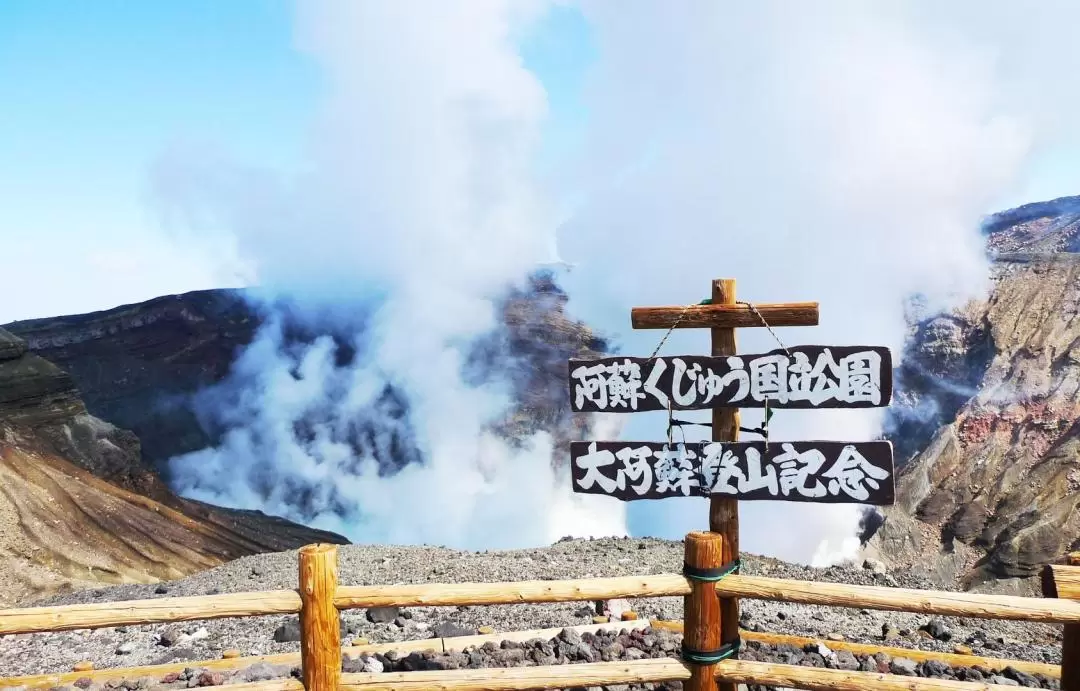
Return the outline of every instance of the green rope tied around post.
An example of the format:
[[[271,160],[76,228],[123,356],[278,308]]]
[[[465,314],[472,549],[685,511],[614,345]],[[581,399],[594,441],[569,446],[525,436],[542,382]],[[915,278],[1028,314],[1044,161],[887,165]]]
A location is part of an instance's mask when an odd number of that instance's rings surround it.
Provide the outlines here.
[[[717,582],[730,575],[739,571],[741,564],[741,559],[736,559],[715,569],[702,569],[696,568],[684,563],[683,570],[683,575],[689,579],[704,582]]]
[[[737,639],[733,642],[723,645],[719,650],[711,651],[699,651],[682,647],[681,656],[683,660],[689,663],[703,665],[715,664],[736,655],[741,645],[741,639]],[[683,574],[686,578],[702,582],[717,582],[728,576],[739,571],[741,564],[741,559],[736,559],[718,568],[712,569],[696,568],[684,563],[683,568]]]
[[[707,665],[717,663],[730,658],[736,655],[741,645],[741,639],[737,639],[732,643],[726,644],[716,651],[695,651],[684,647],[681,651],[681,656],[684,661],[694,664]]]

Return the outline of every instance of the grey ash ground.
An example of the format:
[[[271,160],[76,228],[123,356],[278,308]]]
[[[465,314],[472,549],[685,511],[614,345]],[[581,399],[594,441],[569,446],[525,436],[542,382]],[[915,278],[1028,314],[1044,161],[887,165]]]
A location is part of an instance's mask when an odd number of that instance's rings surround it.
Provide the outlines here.
[[[503,581],[675,573],[682,569],[682,542],[647,539],[566,540],[544,549],[476,553],[429,547],[340,546],[339,576],[342,586],[436,582]],[[71,671],[73,664],[88,659],[99,669],[218,659],[227,648],[247,656],[298,651],[290,617],[274,616],[4,637],[0,642],[0,677]],[[829,636],[839,634],[849,641],[950,652],[961,644],[986,657],[1060,663],[1061,627],[1014,622],[937,618],[899,613],[743,601],[743,627],[820,638],[827,649]],[[342,614],[347,641],[359,636],[378,643],[472,634],[482,625],[504,632],[589,624],[593,615],[590,602],[458,608],[412,608],[395,613],[351,611]],[[246,557],[180,581],[156,585],[127,585],[70,594],[33,604],[65,604],[296,588],[297,553],[287,552]],[[577,653],[559,655],[560,640],[478,650],[439,657],[374,658],[383,668],[427,664],[442,666],[499,666],[540,657],[565,662],[584,661],[587,646],[595,659],[612,658],[678,656],[678,637],[655,630],[646,643],[613,634],[570,646]],[[804,580],[930,589],[932,585],[904,573],[887,574],[863,568],[814,569],[747,555],[743,573]],[[741,657],[799,664],[869,666],[866,660],[812,650],[763,649],[749,644]],[[234,675],[202,675],[197,669],[169,682],[181,686],[238,681],[270,674],[289,674],[289,668],[268,669],[266,665]],[[682,598],[635,599],[631,604],[643,619],[682,619]],[[958,677],[958,672],[911,664],[902,659],[873,661],[893,672]],[[1054,685],[1004,670],[982,670],[974,673],[986,678],[995,674],[1006,683],[1045,687]],[[379,666],[362,660],[345,663],[349,671]]]

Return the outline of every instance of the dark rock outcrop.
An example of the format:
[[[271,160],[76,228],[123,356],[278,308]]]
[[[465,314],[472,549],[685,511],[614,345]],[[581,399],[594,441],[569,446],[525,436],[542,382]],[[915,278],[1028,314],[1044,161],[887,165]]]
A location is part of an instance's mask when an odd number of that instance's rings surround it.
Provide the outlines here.
[[[290,549],[312,542],[347,542],[343,537],[254,512],[229,511],[176,497],[154,472],[141,463],[138,437],[88,413],[69,374],[27,349],[23,341],[0,328],[0,583],[0,607],[32,597],[103,583],[146,582],[181,577],[247,554]]]
[[[898,504],[888,509],[867,550],[892,564],[907,566],[944,581],[957,578],[970,587],[1010,588],[1026,594],[1035,588],[1030,579],[1045,564],[1080,545],[1080,313],[1080,255],[1073,241],[1080,226],[1080,198],[1066,198],[998,214],[986,223],[991,249],[1002,249],[992,267],[993,288],[987,300],[973,302],[952,315],[930,315],[916,323],[898,379],[898,395],[890,414],[889,432],[896,445],[899,462],[906,464],[897,482]]]
[[[198,420],[190,404],[191,394],[226,377],[239,350],[251,342],[261,319],[237,291],[212,290],[165,297],[95,313],[15,322],[4,327],[27,342],[31,350],[70,374],[91,414],[132,432],[141,440],[143,457],[153,468],[163,470],[163,462],[171,456],[204,448],[213,442]]]
[[[222,290],[171,296],[90,314],[25,321],[9,325],[11,333],[0,331],[0,353],[10,356],[0,369],[0,425],[8,423],[9,464],[21,459],[23,475],[56,463],[55,477],[22,478],[22,492],[33,493],[38,482],[55,482],[71,495],[89,496],[107,516],[93,519],[101,531],[90,530],[79,544],[73,528],[48,548],[49,540],[36,534],[20,555],[33,554],[31,561],[69,584],[39,590],[78,586],[88,580],[156,579],[202,568],[251,552],[289,549],[313,541],[345,542],[344,538],[254,511],[228,510],[180,498],[168,489],[167,459],[216,444],[234,422],[218,420],[198,407],[204,396],[245,396],[245,381],[230,376],[237,358],[274,316],[287,315],[281,327],[287,348],[308,344],[328,335],[333,339],[336,366],[348,367],[363,346],[352,339],[357,323],[337,334],[336,320],[324,320],[280,304],[262,310],[242,292]],[[590,416],[571,416],[565,381],[567,359],[600,355],[607,346],[583,324],[568,319],[562,310],[568,298],[546,274],[537,274],[501,302],[502,325],[473,348],[465,373],[474,383],[498,378],[510,383],[517,404],[496,427],[511,443],[538,429],[554,430],[557,449],[552,462],[563,462],[570,438],[587,431]],[[409,400],[389,385],[368,412],[342,426],[340,442],[351,445],[357,459],[375,457],[381,473],[392,473],[421,458],[411,431]],[[114,490],[124,491],[122,502],[136,502],[158,516],[170,516],[181,532],[154,528],[154,519],[102,497]],[[298,421],[293,431],[299,443],[327,430],[321,415],[334,413],[331,407]],[[299,487],[288,495],[292,517],[305,521],[308,488]],[[109,533],[132,546],[123,557],[95,543]],[[70,523],[74,514],[70,506],[53,517],[40,505],[40,525]],[[104,562],[90,564],[92,554],[104,554]]]
[[[210,416],[199,417],[197,395],[218,384],[221,396],[242,395],[241,391],[230,392],[227,377],[238,355],[255,339],[258,329],[267,323],[268,310],[254,308],[243,291],[207,290],[160,298],[95,313],[16,322],[3,327],[26,340],[31,350],[69,372],[90,413],[135,433],[141,443],[144,460],[168,480],[168,458],[216,445],[227,428]],[[600,356],[608,345],[582,323],[568,319],[563,310],[568,298],[547,273],[531,276],[523,289],[511,290],[499,306],[503,319],[497,330],[474,345],[465,376],[476,384],[496,377],[512,383],[516,406],[498,428],[512,442],[540,429],[556,432],[556,458],[565,457],[568,440],[589,424],[590,416],[571,415],[564,371],[568,358]],[[420,459],[410,429],[408,399],[389,386],[376,401],[375,420],[397,420],[394,429],[374,429],[359,422],[346,440],[356,451],[375,456],[383,473]],[[338,366],[347,365],[356,355],[350,333],[336,334],[318,320],[294,318],[283,326],[289,343],[310,343],[324,333],[334,337]],[[299,311],[283,306],[277,314],[296,315]],[[297,435],[311,435],[312,429],[297,429]]]

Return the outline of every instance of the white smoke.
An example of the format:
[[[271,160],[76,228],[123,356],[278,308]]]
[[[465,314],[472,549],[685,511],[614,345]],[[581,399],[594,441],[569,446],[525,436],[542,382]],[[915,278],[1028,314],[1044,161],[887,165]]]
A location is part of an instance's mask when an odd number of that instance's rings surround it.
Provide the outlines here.
[[[737,278],[739,298],[758,302],[821,301],[821,326],[777,330],[786,344],[886,345],[899,358],[905,333],[904,300],[918,292],[939,308],[982,293],[987,276],[978,221],[1009,188],[1031,150],[1036,126],[1000,71],[1014,33],[987,44],[992,31],[965,31],[986,3],[937,12],[941,3],[873,2],[612,3],[582,0],[581,5],[596,33],[599,58],[588,78],[589,148],[566,186],[585,191],[586,201],[561,231],[559,251],[576,268],[565,280],[576,316],[622,337],[623,352],[648,355],[662,333],[629,331],[629,312],[632,306],[688,304],[707,297],[711,278]],[[820,564],[850,555],[858,545],[856,507],[743,502],[742,549]],[[883,411],[778,411],[772,422],[773,439],[870,439],[878,435]],[[704,501],[668,501],[631,508],[632,531],[675,536],[708,524]],[[665,353],[708,353],[708,332],[676,332]],[[777,346],[764,329],[743,329],[738,334],[740,350],[759,353]],[[664,430],[663,415],[640,416],[625,434],[635,439],[653,439]],[[1047,56],[1026,66],[1053,67]],[[753,413],[744,413],[745,427],[757,424]]]
[[[159,196],[174,214],[235,233],[239,255],[250,259],[263,290],[290,296],[300,312],[341,329],[352,326],[365,356],[349,368],[337,365],[329,336],[302,350],[288,348],[279,323],[272,321],[233,369],[234,389],[219,401],[215,413],[230,430],[220,446],[172,460],[176,486],[187,495],[233,506],[260,508],[343,533],[358,541],[429,543],[478,548],[546,544],[564,535],[623,534],[623,507],[602,507],[592,498],[570,496],[568,471],[555,477],[550,434],[540,432],[515,449],[485,429],[507,409],[507,395],[499,386],[466,386],[461,374],[471,341],[496,326],[495,299],[551,255],[553,224],[530,173],[545,112],[545,92],[534,76],[521,67],[514,40],[538,15],[544,4],[481,0],[459,3],[375,3],[326,1],[300,3],[297,11],[299,44],[322,66],[327,77],[326,103],[312,141],[312,170],[288,185],[216,160],[214,170],[192,167],[192,152],[179,152],[162,163],[157,178]],[[355,456],[351,443],[357,421],[378,415],[378,397],[389,383],[406,395],[422,461],[383,477],[370,455]],[[375,419],[385,434],[368,446],[389,445],[394,420]],[[366,323],[344,313],[378,305]]]
[[[560,231],[558,257],[577,266],[565,278],[575,315],[622,339],[623,353],[646,355],[662,334],[628,330],[631,306],[694,303],[706,296],[711,278],[736,277],[739,297],[760,302],[820,300],[821,327],[779,330],[786,343],[886,344],[899,356],[904,338],[903,301],[917,291],[939,307],[981,292],[986,274],[977,222],[1010,188],[1028,155],[1061,120],[1031,116],[1032,97],[1042,91],[1067,104],[1048,76],[1075,73],[1064,3],[1051,12],[983,4],[839,0],[806,4],[757,0],[743,3],[579,2],[595,33],[599,57],[584,88],[590,126],[580,161],[552,176],[562,187],[541,190],[531,166],[545,116],[544,89],[521,65],[514,42],[550,3],[474,0],[432,3],[305,2],[298,11],[299,41],[327,73],[327,103],[314,136],[312,170],[288,184],[220,162],[192,171],[191,160],[208,161],[205,151],[182,151],[159,171],[165,199],[204,226],[223,225],[263,286],[287,294],[338,327],[362,321],[348,312],[377,295],[380,308],[365,328],[372,356],[346,373],[331,365],[328,343],[294,354],[270,327],[237,367],[247,393],[229,399],[239,425],[220,448],[176,460],[180,480],[191,495],[273,511],[288,497],[261,499],[266,485],[293,492],[283,476],[319,489],[314,523],[366,540],[494,546],[544,542],[563,533],[621,533],[625,505],[603,498],[572,496],[550,469],[550,438],[539,434],[520,452],[482,431],[506,406],[503,391],[465,386],[457,374],[467,342],[495,324],[491,298],[538,263],[553,260],[554,198],[584,199]],[[852,553],[857,512],[853,507],[743,503],[743,549],[797,560],[826,562]],[[338,441],[350,420],[366,414],[387,381],[408,393],[425,462],[382,479]],[[882,411],[780,411],[773,421],[774,438],[863,440],[878,435]],[[705,525],[704,501],[676,500],[630,505],[633,533],[673,536]],[[663,415],[641,414],[629,419],[624,438],[656,440],[664,434]],[[325,435],[298,445],[293,425],[307,413],[325,410]],[[677,332],[663,352],[707,353],[707,332]],[[762,329],[743,329],[739,349],[758,352],[776,345]]]

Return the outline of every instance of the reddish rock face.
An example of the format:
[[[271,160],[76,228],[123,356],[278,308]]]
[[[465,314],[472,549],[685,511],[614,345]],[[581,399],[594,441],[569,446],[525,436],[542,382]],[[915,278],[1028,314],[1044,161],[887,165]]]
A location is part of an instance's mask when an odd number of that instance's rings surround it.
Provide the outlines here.
[[[1080,246],[1076,245],[1080,223],[1080,197],[1006,211],[988,222],[990,248],[1001,253],[993,266],[994,287],[987,300],[971,303],[955,314],[929,316],[915,326],[898,379],[901,390],[890,430],[899,447],[916,449],[898,480],[898,505],[889,509],[872,546],[893,563],[931,571],[941,579],[988,587],[997,579],[1030,578],[1045,564],[1080,545],[1080,426],[1080,320]],[[1029,586],[1014,582],[1023,592]]]

